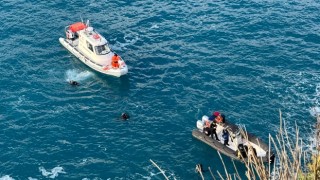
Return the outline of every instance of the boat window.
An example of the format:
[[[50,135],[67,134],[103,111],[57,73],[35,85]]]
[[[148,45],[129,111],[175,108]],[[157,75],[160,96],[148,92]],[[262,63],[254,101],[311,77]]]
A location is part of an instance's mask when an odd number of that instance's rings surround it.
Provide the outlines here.
[[[107,44],[103,44],[105,45],[97,46],[95,48],[96,54],[101,55],[108,54],[110,51],[110,49],[108,45]]]
[[[93,48],[91,44],[87,41],[87,45],[88,49],[90,49],[93,53]]]

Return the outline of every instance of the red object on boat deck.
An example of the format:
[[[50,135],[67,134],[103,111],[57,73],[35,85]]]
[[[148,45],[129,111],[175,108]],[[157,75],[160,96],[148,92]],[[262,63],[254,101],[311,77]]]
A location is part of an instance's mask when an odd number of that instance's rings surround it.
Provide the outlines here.
[[[112,61],[119,61],[120,59],[120,57],[119,56],[115,54],[112,58]]]
[[[112,57],[112,63],[111,64],[113,68],[119,68],[119,62],[120,58],[117,54],[113,54],[115,55]]]
[[[69,29],[73,32],[78,32],[76,31],[82,30],[86,28],[86,25],[85,24],[81,22],[76,22],[78,23],[73,23],[75,24],[70,25]]]
[[[112,67],[115,68],[119,68],[119,64],[118,61],[112,61]]]

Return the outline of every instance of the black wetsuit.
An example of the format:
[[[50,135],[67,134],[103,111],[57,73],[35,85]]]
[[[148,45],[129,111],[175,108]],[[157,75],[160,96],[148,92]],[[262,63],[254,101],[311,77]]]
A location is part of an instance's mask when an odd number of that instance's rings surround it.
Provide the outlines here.
[[[124,113],[122,113],[121,118],[124,120],[126,120],[130,118],[128,114]]]
[[[219,140],[219,139],[217,135],[216,130],[217,126],[216,123],[212,122],[210,125],[210,129],[208,130],[210,130],[210,134],[213,140],[213,135],[215,135],[216,140],[220,141]]]
[[[71,80],[69,83],[74,86],[78,86],[80,84],[76,81]]]

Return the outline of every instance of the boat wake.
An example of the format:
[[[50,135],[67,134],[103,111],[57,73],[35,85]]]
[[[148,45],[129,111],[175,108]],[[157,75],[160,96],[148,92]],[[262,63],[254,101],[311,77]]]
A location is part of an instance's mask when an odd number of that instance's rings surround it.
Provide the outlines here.
[[[310,114],[315,117],[319,116],[320,114],[320,107],[316,106],[314,108],[313,106],[310,110]]]
[[[128,34],[124,35],[123,39],[122,41],[124,40],[124,42],[122,42],[117,41],[112,48],[117,51],[122,51],[127,49],[127,46],[131,46],[133,45],[140,39],[138,34],[136,34],[130,33],[132,34]]]
[[[318,117],[320,114],[320,84],[317,84],[316,86],[316,90],[315,90],[316,92],[313,99],[315,106],[310,108],[310,114],[315,117]]]
[[[7,175],[0,177],[0,180],[15,180],[13,178],[8,175]]]
[[[88,71],[84,71],[80,72],[79,70],[74,69],[72,70],[67,70],[66,75],[66,81],[68,82],[72,80],[73,81],[81,82],[82,81],[86,81],[84,80],[88,79],[93,76],[93,73]]]

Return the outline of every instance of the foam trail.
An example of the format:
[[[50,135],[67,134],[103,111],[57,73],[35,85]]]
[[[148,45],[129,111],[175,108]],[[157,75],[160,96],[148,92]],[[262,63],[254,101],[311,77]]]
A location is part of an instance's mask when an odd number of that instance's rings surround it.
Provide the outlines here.
[[[320,97],[319,99],[320,95],[320,84],[317,84],[316,87],[315,92],[316,90],[315,99],[315,103],[314,101],[315,106],[310,108],[310,110],[309,111],[312,116],[316,117],[320,115]]]
[[[316,106],[314,108],[313,106],[310,110],[310,114],[315,117],[318,117],[316,116],[320,115],[320,107]]]
[[[15,180],[8,175],[6,175],[1,177],[0,176],[0,180]]]
[[[136,34],[129,34],[125,35],[123,39],[126,41],[124,43],[116,42],[112,48],[116,50],[122,50],[126,49],[127,46],[129,46],[133,45],[140,39],[138,35]]]
[[[153,26],[152,24],[151,29],[158,29],[160,27],[156,24],[154,25]]]
[[[93,73],[88,71],[84,71],[80,72],[78,70],[72,69],[74,70],[67,70],[66,75],[66,81],[69,82],[71,80],[76,81],[80,82],[78,81],[83,81],[93,76]]]
[[[43,176],[48,177],[49,175],[49,178],[53,178],[52,179],[58,176],[59,173],[65,173],[62,167],[56,167],[51,170],[51,172],[47,171],[44,167],[39,167],[39,171],[41,172]]]

